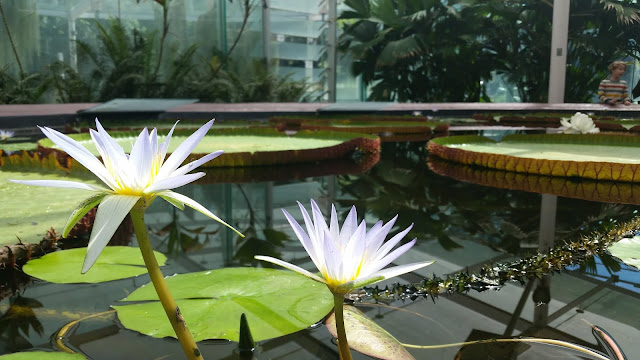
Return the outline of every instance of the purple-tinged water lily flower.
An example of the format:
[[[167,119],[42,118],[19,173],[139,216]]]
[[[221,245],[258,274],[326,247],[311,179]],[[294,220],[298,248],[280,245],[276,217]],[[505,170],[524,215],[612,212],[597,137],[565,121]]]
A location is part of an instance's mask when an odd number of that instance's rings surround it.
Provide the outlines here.
[[[592,119],[586,114],[580,113],[582,112],[578,112],[569,119],[563,118],[561,121],[562,128],[561,129],[563,133],[568,134],[576,134],[599,133],[600,129],[596,127]]]
[[[263,256],[256,256],[255,258],[273,263],[295,271],[316,281],[326,284],[333,294],[346,294],[357,288],[419,269],[434,262],[427,261],[384,268],[410,249],[415,244],[416,238],[392,251],[392,250],[411,229],[413,225],[394,236],[385,243],[384,241],[397,219],[397,216],[385,224],[380,220],[367,231],[365,220],[357,224],[357,213],[355,207],[352,207],[341,227],[339,226],[335,206],[332,205],[330,224],[326,223],[322,213],[315,202],[311,199],[312,214],[313,220],[300,202],[298,202],[306,227],[306,232],[288,212],[283,209],[284,214],[313,262],[323,277],[321,277],[297,266],[273,257]]]
[[[97,193],[88,198],[74,210],[63,231],[63,237],[67,236],[73,227],[90,209],[99,204],[82,270],[83,274],[90,269],[120,224],[137,202],[142,201],[146,207],[158,196],[182,210],[186,205],[238,232],[193,199],[170,190],[192,182],[204,176],[204,172],[188,173],[192,170],[222,154],[222,150],[211,153],[185,165],[181,165],[212,126],[213,120],[209,121],[189,137],[165,160],[170,140],[176,125],[171,129],[164,142],[159,143],[156,128],[150,131],[143,129],[133,145],[130,154],[126,154],[123,149],[106,131],[96,118],[96,130],[90,129],[90,135],[101,156],[101,161],[77,141],[51,128],[41,127],[42,132],[59,147],[97,176],[107,187],[102,187],[74,181],[54,180],[9,180],[20,184],[86,190]]]

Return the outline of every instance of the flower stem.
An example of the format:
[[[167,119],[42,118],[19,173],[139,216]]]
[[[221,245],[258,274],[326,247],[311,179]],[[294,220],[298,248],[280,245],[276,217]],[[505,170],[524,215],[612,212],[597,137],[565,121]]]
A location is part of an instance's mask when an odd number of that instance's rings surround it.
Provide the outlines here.
[[[150,243],[144,219],[144,212],[147,207],[137,204],[130,212],[136,237],[146,266],[150,277],[162,305],[188,360],[204,360],[173,297],[170,292],[159,267]]]
[[[344,296],[343,294],[334,294],[334,309],[337,334],[338,334],[338,341],[339,355],[341,360],[352,360],[351,354],[346,335],[343,312]]]

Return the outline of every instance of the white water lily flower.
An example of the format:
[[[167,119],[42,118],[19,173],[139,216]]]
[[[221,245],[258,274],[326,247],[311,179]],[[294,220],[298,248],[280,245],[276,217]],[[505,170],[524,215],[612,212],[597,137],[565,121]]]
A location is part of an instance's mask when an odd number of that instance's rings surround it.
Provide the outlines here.
[[[165,160],[171,137],[177,123],[171,129],[164,142],[158,144],[158,136],[155,128],[149,132],[146,127],[136,139],[130,154],[126,154],[121,146],[110,136],[96,119],[97,132],[91,128],[90,132],[93,142],[101,156],[102,162],[87,149],[75,140],[53,129],[46,127],[40,127],[41,131],[52,141],[98,177],[108,188],[73,181],[55,180],[8,180],[20,184],[87,190],[97,193],[86,200],[71,214],[63,232],[63,237],[67,236],[73,227],[90,209],[99,204],[82,270],[83,274],[89,270],[111,238],[120,224],[136,203],[141,199],[146,207],[158,196],[182,210],[185,204],[238,232],[195,200],[170,190],[195,181],[206,174],[202,172],[187,174],[192,170],[222,154],[222,150],[211,153],[185,165],[180,166],[212,126],[213,120],[209,121],[190,136]]]
[[[384,243],[385,238],[395,223],[397,216],[385,224],[380,220],[367,232],[364,219],[358,226],[356,208],[352,207],[340,229],[335,208],[332,203],[330,224],[328,227],[323,216],[315,201],[311,200],[313,221],[300,202],[298,202],[307,228],[307,233],[288,212],[283,209],[284,214],[313,262],[321,274],[322,278],[304,269],[276,258],[265,256],[255,256],[256,259],[270,262],[288,268],[319,282],[325,283],[334,294],[346,294],[359,287],[416,270],[431,264],[433,260],[385,268],[388,265],[411,248],[416,243],[415,239],[391,251],[411,229],[413,224]]]
[[[15,136],[15,132],[11,131],[0,130],[0,141],[5,141]]]
[[[600,132],[600,129],[596,127],[592,119],[586,114],[580,112],[576,112],[568,121],[566,118],[561,119],[562,131],[566,134],[579,134],[596,133]]]

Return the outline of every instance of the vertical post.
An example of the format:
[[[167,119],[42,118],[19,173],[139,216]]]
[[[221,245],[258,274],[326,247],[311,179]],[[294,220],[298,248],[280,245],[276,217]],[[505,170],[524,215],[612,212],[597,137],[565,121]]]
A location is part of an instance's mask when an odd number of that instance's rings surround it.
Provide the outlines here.
[[[218,6],[218,24],[219,28],[218,35],[219,44],[220,48],[219,49],[222,53],[226,54],[228,50],[227,39],[227,25],[226,0],[221,0],[217,2]]]
[[[262,0],[263,5],[262,8],[262,29],[263,51],[263,56],[268,70],[270,66],[271,58],[271,37],[270,14],[270,5],[269,0]]]
[[[77,64],[77,51],[76,42],[77,38],[76,23],[76,19],[74,15],[69,11],[67,21],[68,25],[69,47],[69,64],[74,70],[78,71]]]
[[[550,64],[549,78],[548,103],[564,103],[564,97],[566,70],[566,63],[570,6],[570,0],[553,0],[553,7],[552,34]]]
[[[540,210],[540,222],[539,233],[538,252],[544,254],[548,253],[549,249],[554,246],[557,208],[557,196],[548,194],[542,194]],[[534,308],[533,321],[533,325],[537,327],[543,327],[547,325],[547,321],[549,309],[549,305],[546,299],[550,299],[550,290],[551,276],[547,274],[538,280],[538,283],[533,295],[536,302],[541,301]]]
[[[337,61],[337,0],[328,0],[328,16],[327,46],[328,61],[327,72],[327,84],[328,102],[336,102],[336,83]]]
[[[274,185],[273,181],[269,181],[265,183],[264,196],[265,194],[265,228],[268,229],[273,227],[273,191]]]

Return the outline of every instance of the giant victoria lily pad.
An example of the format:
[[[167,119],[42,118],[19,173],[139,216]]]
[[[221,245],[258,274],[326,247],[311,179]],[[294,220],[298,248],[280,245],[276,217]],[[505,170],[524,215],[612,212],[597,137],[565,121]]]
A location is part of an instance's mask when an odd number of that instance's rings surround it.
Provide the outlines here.
[[[587,134],[583,135],[553,134],[529,135],[518,134],[505,136],[500,142],[481,136],[456,136],[434,139],[429,142],[428,147],[430,154],[452,162],[500,170],[541,175],[630,182],[640,182],[640,137],[612,134]]]
[[[165,279],[196,341],[208,339],[225,339],[235,341],[239,341],[239,327],[241,314],[245,313],[254,340],[258,341],[286,335],[306,328],[323,319],[333,307],[333,296],[325,285],[291,271],[248,267],[244,268],[229,268],[177,275]],[[131,293],[126,299],[122,300],[125,304],[114,306],[121,322],[127,328],[154,337],[176,337],[171,325],[168,321],[152,285],[148,284]]]
[[[48,169],[30,157],[24,161],[35,161],[43,167],[34,172],[21,171],[19,167],[14,167],[9,164],[2,166],[0,173],[0,198],[3,210],[0,214],[0,228],[1,240],[3,244],[36,243],[43,239],[47,232],[52,227],[61,232],[73,210],[92,193],[74,189],[65,189],[23,185],[10,182],[7,179],[22,180],[63,180],[83,182],[97,185],[101,183],[88,173],[72,175],[59,170]]]
[[[499,170],[483,167],[471,166],[443,160],[434,156],[430,156],[427,161],[429,168],[436,173],[445,176],[461,181],[497,188],[555,195],[570,198],[574,198],[591,201],[640,205],[640,183],[626,182],[600,181],[585,179],[548,176]]]
[[[224,154],[201,167],[218,167],[272,165],[318,161],[326,159],[340,158],[357,151],[364,153],[374,153],[379,151],[380,147],[379,137],[365,134],[351,134],[339,132],[318,132],[302,131],[290,136],[271,128],[218,128],[214,126],[196,147],[186,161],[191,161],[218,150],[225,150]],[[120,132],[116,131],[109,133],[124,149],[128,153],[139,132]],[[176,130],[173,134],[168,152],[175,150],[186,138],[192,134],[194,130]],[[79,142],[97,156],[99,155],[89,134],[70,134],[69,136]],[[42,139],[39,143],[40,150],[44,152],[52,151],[58,154],[59,159],[61,151],[48,139]],[[159,131],[161,141],[167,132]]]

